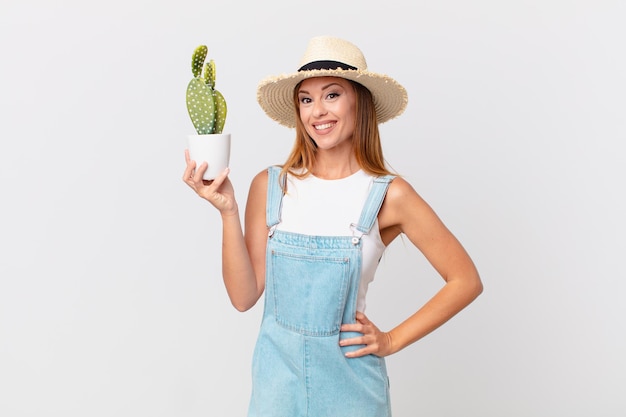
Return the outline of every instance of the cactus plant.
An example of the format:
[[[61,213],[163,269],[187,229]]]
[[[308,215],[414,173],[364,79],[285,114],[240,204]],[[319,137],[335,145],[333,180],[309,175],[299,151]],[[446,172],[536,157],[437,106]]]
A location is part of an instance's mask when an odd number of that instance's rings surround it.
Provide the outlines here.
[[[215,63],[212,59],[205,63],[208,51],[207,45],[200,45],[194,51],[192,57],[192,70],[193,78],[189,83],[187,88],[186,97],[187,110],[194,126],[198,134],[218,134],[222,132],[225,122],[227,111],[226,101],[221,93],[215,89]]]

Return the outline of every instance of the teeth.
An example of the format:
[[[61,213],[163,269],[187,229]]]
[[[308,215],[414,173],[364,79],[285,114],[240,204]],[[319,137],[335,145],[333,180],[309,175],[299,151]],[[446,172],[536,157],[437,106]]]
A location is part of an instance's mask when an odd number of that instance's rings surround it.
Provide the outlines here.
[[[315,128],[317,130],[321,130],[329,128],[333,126],[333,123],[328,123],[326,124],[320,125],[316,125]]]

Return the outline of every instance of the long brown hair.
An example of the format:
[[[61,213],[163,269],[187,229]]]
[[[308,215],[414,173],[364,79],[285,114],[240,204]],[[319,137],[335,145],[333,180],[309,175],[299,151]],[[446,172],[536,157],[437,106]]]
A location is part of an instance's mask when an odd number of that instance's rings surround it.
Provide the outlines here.
[[[386,166],[383,154],[375,108],[371,92],[364,86],[356,82],[348,80],[354,89],[356,97],[356,104],[355,109],[356,113],[353,137],[353,147],[357,162],[362,169],[369,174],[376,176],[393,174]],[[314,163],[317,149],[315,144],[308,134],[299,116],[299,108],[300,104],[298,98],[299,83],[294,89],[293,99],[296,113],[296,136],[293,148],[286,161],[282,166],[281,175],[281,182],[285,184],[284,179],[287,173],[303,179],[309,175]]]

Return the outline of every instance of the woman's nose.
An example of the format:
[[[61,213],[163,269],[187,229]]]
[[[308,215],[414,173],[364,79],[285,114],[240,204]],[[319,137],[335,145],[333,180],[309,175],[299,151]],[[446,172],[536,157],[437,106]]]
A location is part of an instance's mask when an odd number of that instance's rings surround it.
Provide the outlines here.
[[[318,117],[325,115],[326,113],[327,112],[325,107],[323,101],[316,101],[314,105],[314,114],[317,118]]]

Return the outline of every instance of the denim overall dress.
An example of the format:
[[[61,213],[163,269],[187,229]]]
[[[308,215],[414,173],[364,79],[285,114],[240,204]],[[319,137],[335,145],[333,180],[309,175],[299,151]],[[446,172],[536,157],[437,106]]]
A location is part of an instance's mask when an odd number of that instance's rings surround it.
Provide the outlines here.
[[[341,323],[355,323],[356,302],[361,270],[361,236],[369,232],[376,219],[393,175],[375,178],[357,225],[352,225],[353,236],[313,236],[276,230],[276,225],[280,223],[283,192],[279,182],[279,167],[270,167],[266,211],[269,232],[266,260],[266,281],[263,318],[253,357],[252,371],[253,381],[248,417],[390,417],[389,383],[384,359],[371,354],[357,358],[345,358],[344,353],[362,346],[339,347],[339,340],[360,335],[352,332],[340,332]]]

